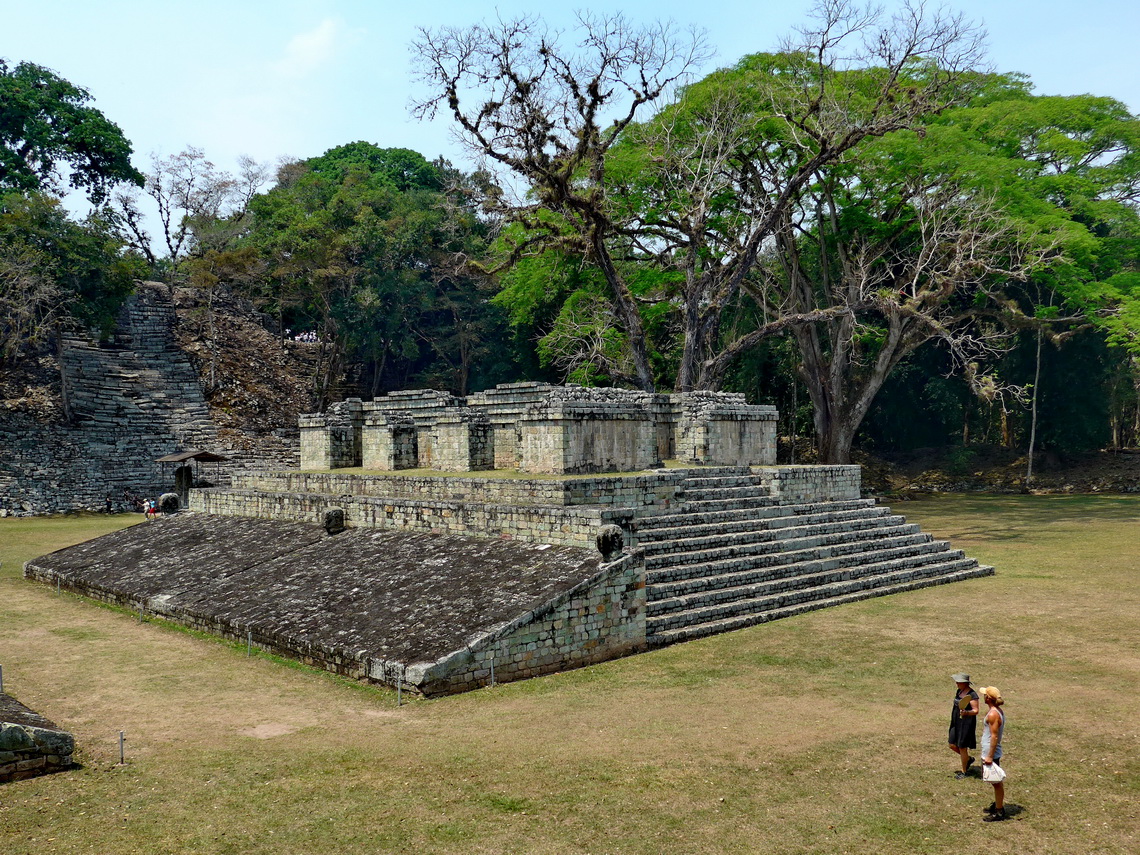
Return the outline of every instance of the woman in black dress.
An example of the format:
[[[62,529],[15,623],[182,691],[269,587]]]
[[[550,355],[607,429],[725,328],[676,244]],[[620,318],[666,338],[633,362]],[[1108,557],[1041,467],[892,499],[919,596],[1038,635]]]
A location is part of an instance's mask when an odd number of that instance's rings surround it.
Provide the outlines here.
[[[958,779],[965,778],[974,759],[970,754],[970,749],[976,747],[976,722],[979,709],[979,695],[970,687],[970,675],[962,673],[951,675],[957,686],[952,711],[949,729],[949,749],[960,756],[961,770],[954,775]]]

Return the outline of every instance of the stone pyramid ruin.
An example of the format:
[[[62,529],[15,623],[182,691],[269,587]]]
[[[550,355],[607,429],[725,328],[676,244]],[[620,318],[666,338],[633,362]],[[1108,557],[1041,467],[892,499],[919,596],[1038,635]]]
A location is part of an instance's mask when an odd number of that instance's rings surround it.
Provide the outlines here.
[[[28,561],[27,577],[265,648],[335,672],[432,696],[559,671],[830,606],[994,573],[860,493],[859,467],[775,465],[775,411],[730,395],[662,395],[515,384],[463,399],[423,391],[399,393],[366,404],[351,400],[325,414],[302,417],[302,470],[234,473],[231,487],[192,490],[190,510]],[[680,461],[669,469],[660,465],[667,455]]]

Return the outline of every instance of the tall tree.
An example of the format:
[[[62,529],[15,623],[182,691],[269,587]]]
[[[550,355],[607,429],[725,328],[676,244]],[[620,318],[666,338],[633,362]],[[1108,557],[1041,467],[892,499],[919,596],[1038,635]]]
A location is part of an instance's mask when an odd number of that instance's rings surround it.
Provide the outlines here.
[[[102,202],[114,185],[122,182],[141,185],[144,178],[130,163],[131,146],[119,128],[91,105],[91,94],[44,67],[23,61],[13,67],[0,58],[0,189],[15,189],[23,192],[44,191],[55,193],[63,191],[64,179],[71,187],[83,190],[94,204]]]
[[[744,287],[772,321],[729,344],[706,368],[715,371],[763,335],[787,327],[799,345],[802,377],[812,398],[821,457],[826,460],[846,461],[858,428],[887,376],[909,354],[927,341],[942,342],[980,395],[992,398],[1014,391],[984,368],[1020,328],[1034,327],[1057,342],[1087,323],[1104,328],[1115,341],[1135,343],[1140,328],[1130,323],[1140,291],[1131,286],[1140,267],[1140,221],[1134,204],[1140,185],[1140,124],[1117,102],[1093,97],[1034,97],[1020,78],[982,76],[970,104],[931,118],[918,132],[901,131],[866,143],[819,172],[770,249],[768,264]]]
[[[354,143],[281,170],[277,186],[251,200],[254,222],[249,241],[266,261],[273,293],[264,296],[264,305],[276,307],[281,316],[291,315],[318,333],[321,359],[316,382],[317,397],[324,399],[349,358],[365,362],[373,395],[398,378],[406,379],[433,361],[447,363],[448,385],[464,392],[476,363],[490,345],[480,328],[488,313],[486,299],[464,267],[464,260],[482,254],[485,228],[467,201],[466,178],[442,162],[430,163],[417,153],[402,149],[381,149],[368,143]]]
[[[16,361],[28,350],[42,344],[62,329],[75,328],[107,333],[111,329],[118,309],[129,293],[137,270],[122,252],[123,245],[112,224],[96,212],[80,223],[69,218],[58,200],[39,193],[0,192],[0,367]]]
[[[188,257],[229,248],[249,225],[246,209],[249,202],[269,179],[270,168],[248,156],[239,157],[237,175],[216,167],[200,148],[190,146],[178,154],[163,158],[154,154],[141,191],[135,188],[121,190],[115,195],[114,206],[133,249],[148,260],[154,276],[165,280],[179,275],[179,265]],[[149,198],[160,230],[157,239],[149,232],[145,211],[139,206],[144,197]]]
[[[675,32],[671,26],[634,27],[620,15],[601,17],[580,15],[577,44],[568,45],[534,17],[496,24],[422,31],[414,48],[420,76],[435,93],[414,108],[419,117],[433,117],[440,108],[451,114],[484,169],[502,177],[484,203],[523,227],[525,236],[510,255],[511,261],[539,248],[558,247],[585,256],[602,271],[631,352],[634,385],[650,390],[654,383],[644,331],[634,295],[618,269],[610,242],[619,235],[605,207],[605,158],[614,141],[636,116],[703,60],[707,52],[701,34]],[[501,191],[523,181],[533,195],[528,200]],[[548,211],[558,214],[552,226]]]
[[[650,390],[655,383],[640,302],[679,300],[683,353],[674,387],[683,390],[708,386],[700,367],[719,347],[719,321],[816,170],[868,139],[913,125],[961,97],[960,78],[979,61],[978,33],[958,16],[927,15],[922,4],[906,5],[890,19],[842,0],[822,0],[813,23],[777,57],[756,73],[747,63],[713,77],[698,99],[700,107],[669,110],[644,130],[633,127],[639,112],[669,91],[704,57],[699,36],[679,37],[667,27],[636,29],[620,17],[581,19],[579,44],[566,46],[531,18],[498,25],[424,32],[416,45],[421,77],[434,88],[434,96],[416,107],[422,117],[446,108],[476,154],[529,187],[530,198],[487,200],[524,229],[510,257],[511,261],[553,246],[583,255],[602,272],[630,351],[634,385]],[[671,293],[638,294],[626,274],[629,259],[677,272],[684,283]],[[622,141],[635,139],[621,158],[613,159]]]

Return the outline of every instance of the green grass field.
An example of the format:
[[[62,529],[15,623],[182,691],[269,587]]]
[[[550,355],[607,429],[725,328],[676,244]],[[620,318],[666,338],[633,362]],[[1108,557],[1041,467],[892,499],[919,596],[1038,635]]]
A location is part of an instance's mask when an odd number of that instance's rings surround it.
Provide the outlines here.
[[[941,497],[894,508],[998,570],[997,576],[844,606],[547,678],[397,707],[394,694],[255,655],[229,645],[33,585],[19,577],[23,560],[138,519],[89,517],[0,521],[0,659],[8,692],[76,734],[82,769],[0,787],[0,853],[26,853],[846,853],[1132,853],[1140,851],[1140,497]],[[980,822],[991,789],[978,778],[954,781],[957,760],[945,746],[954,670],[970,670],[977,685],[998,684],[1007,699],[1008,804],[1016,816],[1004,824]],[[118,731],[127,731],[127,766],[117,766]]]

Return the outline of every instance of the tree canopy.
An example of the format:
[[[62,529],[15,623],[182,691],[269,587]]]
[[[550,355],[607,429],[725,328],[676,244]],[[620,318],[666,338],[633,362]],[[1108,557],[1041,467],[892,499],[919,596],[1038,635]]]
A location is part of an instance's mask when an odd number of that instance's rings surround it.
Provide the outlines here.
[[[121,303],[131,291],[137,269],[122,253],[122,244],[112,224],[96,213],[79,223],[69,218],[58,201],[37,193],[27,194],[9,191],[0,193],[0,366],[17,361],[25,351],[36,346],[61,328],[76,326],[108,333]]]
[[[83,190],[94,203],[104,201],[111,187],[120,182],[142,185],[143,177],[130,163],[131,146],[119,127],[90,105],[91,94],[41,66],[23,61],[12,67],[0,58],[0,187],[24,192],[60,190],[64,178],[71,187]]]
[[[679,391],[709,386],[700,366],[720,348],[719,323],[772,236],[818,168],[837,159],[864,140],[910,126],[960,97],[959,81],[978,61],[979,34],[958,16],[926,13],[921,4],[908,5],[890,18],[840,2],[821,3],[815,20],[757,75],[745,62],[705,82],[704,91],[716,89],[725,97],[707,97],[680,122],[669,121],[678,111],[668,107],[640,126],[634,120],[683,79],[703,56],[702,39],[663,27],[632,28],[619,16],[581,19],[577,44],[566,44],[532,19],[424,33],[417,46],[421,76],[437,93],[418,107],[421,116],[446,107],[478,157],[528,182],[531,193],[526,200],[487,200],[522,229],[508,256],[509,263],[553,247],[578,254],[600,270],[628,347],[632,384],[649,390],[657,384],[640,304],[655,297],[635,293],[626,274],[629,261],[675,273],[680,284],[655,300],[679,300],[680,359],[674,385]],[[736,86],[733,82],[749,76],[760,86]]]
[[[940,340],[982,396],[1010,392],[985,364],[1009,345],[1015,331],[1043,321],[1099,325],[1115,343],[1133,345],[1137,333],[1136,119],[1111,99],[1034,97],[1025,79],[981,72],[980,32],[962,19],[906,4],[889,19],[844,3],[821,3],[818,18],[778,53],[752,55],[687,86],[650,116],[634,122],[631,111],[607,128],[596,117],[622,85],[597,88],[606,57],[619,54],[589,20],[580,49],[595,63],[583,62],[527,23],[492,32],[443,30],[422,39],[423,74],[442,94],[420,109],[446,104],[477,154],[527,180],[532,195],[521,201],[488,200],[514,224],[499,240],[504,289],[498,298],[520,323],[543,318],[541,346],[549,360],[584,380],[603,378],[648,388],[647,379],[679,390],[720,387],[732,365],[770,336],[787,336],[796,342],[798,371],[811,399],[823,460],[846,461],[857,430],[887,376],[923,343]],[[658,32],[658,50],[675,57],[688,55]],[[610,40],[625,32],[617,25],[601,29]],[[554,277],[545,292],[538,281],[543,270]],[[574,98],[548,83],[550,75]]]
[[[373,395],[434,366],[432,381],[464,392],[482,360],[493,364],[493,313],[479,282],[465,268],[466,259],[483,254],[486,228],[467,202],[463,176],[444,162],[431,163],[417,153],[357,142],[330,150],[323,155],[282,168],[276,187],[250,200],[253,223],[247,242],[264,258],[271,291],[262,298],[280,314],[318,331],[324,358],[318,393],[324,395],[349,356],[366,364]]]

